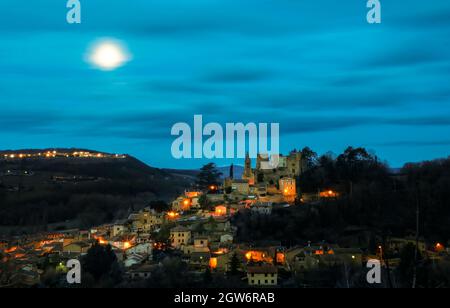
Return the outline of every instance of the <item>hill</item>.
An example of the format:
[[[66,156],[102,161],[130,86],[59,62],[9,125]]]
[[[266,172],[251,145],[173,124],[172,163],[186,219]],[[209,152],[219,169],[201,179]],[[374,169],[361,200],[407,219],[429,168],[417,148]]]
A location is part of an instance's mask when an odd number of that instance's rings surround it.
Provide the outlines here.
[[[76,149],[35,150],[0,151],[0,234],[18,230],[25,231],[34,231],[47,228],[86,227],[124,217],[128,211],[146,206],[151,201],[160,200],[169,201],[190,185],[190,179],[161,169],[151,167],[131,156]]]

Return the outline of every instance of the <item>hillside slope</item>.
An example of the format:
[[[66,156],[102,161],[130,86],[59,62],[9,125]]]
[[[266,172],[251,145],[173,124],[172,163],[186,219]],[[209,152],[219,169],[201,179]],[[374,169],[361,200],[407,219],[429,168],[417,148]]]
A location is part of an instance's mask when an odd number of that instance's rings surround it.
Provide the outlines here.
[[[129,210],[144,207],[152,200],[162,200],[169,201],[180,193],[190,184],[190,180],[157,168],[151,167],[131,156],[124,155],[117,158],[112,154],[88,151],[95,154],[90,157],[65,157],[66,153],[77,153],[78,149],[57,149],[55,157],[37,156],[31,153],[46,153],[48,150],[40,150],[0,151],[0,233],[4,233],[22,226],[27,226],[27,230],[31,228],[39,229],[51,227],[63,228],[68,227],[86,227],[124,217]]]

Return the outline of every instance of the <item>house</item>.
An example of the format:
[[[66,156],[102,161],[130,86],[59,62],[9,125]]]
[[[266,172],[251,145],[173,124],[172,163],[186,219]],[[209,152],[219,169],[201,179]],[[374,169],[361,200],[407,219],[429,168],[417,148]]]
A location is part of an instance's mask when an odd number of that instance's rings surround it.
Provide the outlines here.
[[[132,247],[135,243],[136,236],[132,236],[122,235],[123,236],[118,236],[114,238],[110,241],[110,244],[117,249],[126,250]]]
[[[210,258],[211,256],[209,252],[194,252],[190,254],[190,256],[189,263],[192,265],[196,265],[200,266],[205,267],[209,266],[210,262]]]
[[[206,236],[198,236],[194,238],[194,247],[197,248],[207,248],[209,244],[209,238]]]
[[[190,210],[190,209],[192,205],[192,200],[186,196],[185,195],[181,195],[183,196],[180,196],[172,202],[172,210],[176,212],[186,211]]]
[[[11,280],[10,286],[25,286],[30,287],[36,285],[40,282],[40,273],[34,265],[29,264],[29,265],[22,266],[22,267],[15,271],[14,272],[12,276],[10,278],[10,282]]]
[[[210,252],[210,248],[209,247],[205,247],[192,245],[182,245],[184,246],[180,247],[185,255],[189,255],[195,252]]]
[[[149,256],[147,254],[143,253],[137,253],[132,255],[131,255],[125,259],[124,264],[125,267],[130,267],[138,264],[142,264],[144,261],[148,260]]]
[[[209,264],[210,268],[215,270],[218,271],[225,272],[228,270],[231,258],[232,258],[232,254],[231,252],[217,253],[213,252],[210,258],[210,260]]]
[[[163,214],[160,214],[153,210],[147,208],[137,213],[133,214],[129,216],[129,220],[131,220],[131,231],[137,233],[148,233],[153,231],[161,226],[163,222]]]
[[[63,247],[63,253],[74,254],[86,254],[91,246],[91,244],[87,242],[83,241],[79,241],[77,242],[73,242]]]
[[[223,205],[219,205],[215,207],[215,210],[214,215],[217,216],[223,216],[227,215],[228,211],[227,207]]]
[[[394,238],[396,237],[391,238],[388,244],[389,245],[389,249],[400,252],[406,245],[410,244],[415,246],[416,244],[416,240],[414,236],[409,236],[405,238]],[[423,253],[424,252],[426,251],[426,244],[424,239],[420,238],[418,242],[418,247],[419,251]]]
[[[125,250],[125,252],[127,256],[135,254],[144,254],[151,255],[152,253],[152,247],[153,247],[152,243],[142,243],[131,247]]]
[[[190,199],[192,209],[193,208],[199,209],[200,208],[199,199],[202,194],[202,192],[198,191],[185,191],[185,196]]]
[[[297,195],[296,188],[296,180],[292,178],[286,177],[284,177],[279,180],[279,188],[284,198],[287,202],[293,202],[295,199]]]
[[[237,193],[243,195],[248,195],[250,192],[250,187],[249,180],[245,179],[239,180],[240,179],[236,179],[231,182],[231,188],[232,192]]]
[[[186,245],[190,243],[191,237],[191,231],[187,228],[183,226],[178,226],[176,227],[171,229],[170,232],[170,237],[171,245],[176,248],[180,248],[182,245]]]
[[[260,197],[264,197],[266,196],[268,192],[268,188],[266,183],[262,182],[264,183],[258,183],[256,186],[255,190],[255,194]]]
[[[123,222],[117,222],[112,226],[111,233],[112,237],[117,237],[115,236],[123,235],[127,229],[125,223]]]
[[[276,267],[272,265],[268,264],[261,265],[247,266],[247,274],[248,284],[251,286],[276,286],[278,283],[278,272]]]
[[[224,234],[220,236],[220,242],[223,243],[232,243],[233,241],[233,235],[231,234]]]
[[[148,279],[151,275],[151,273],[154,269],[158,267],[158,265],[156,264],[142,264],[144,265],[135,266],[127,272],[129,277],[134,280],[144,279]]]
[[[42,250],[46,252],[47,253],[51,253],[49,252],[55,253],[59,253],[63,252],[63,242],[49,242],[51,243],[46,243],[42,246]]]
[[[151,235],[148,233],[140,233],[136,238],[136,244],[150,243],[152,242]]]

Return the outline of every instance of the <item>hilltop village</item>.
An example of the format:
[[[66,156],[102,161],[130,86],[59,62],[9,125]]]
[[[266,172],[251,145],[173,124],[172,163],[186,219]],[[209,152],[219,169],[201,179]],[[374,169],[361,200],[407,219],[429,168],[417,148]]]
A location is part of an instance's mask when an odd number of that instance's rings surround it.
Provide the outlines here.
[[[221,181],[213,164],[204,165],[198,176],[197,185],[185,191],[168,205],[152,206],[131,212],[120,220],[83,230],[78,229],[47,232],[1,239],[0,244],[0,287],[66,286],[67,260],[80,259],[83,265],[83,285],[91,286],[102,280],[101,286],[159,286],[149,283],[162,277],[166,279],[178,271],[187,284],[197,285],[203,283],[216,286],[253,287],[333,286],[319,273],[332,272],[342,277],[342,286],[353,286],[356,272],[363,280],[367,259],[378,259],[385,270],[389,271],[399,266],[399,257],[386,258],[384,250],[397,251],[417,242],[420,252],[435,261],[447,260],[449,250],[441,243],[428,244],[422,239],[417,240],[411,237],[391,238],[389,242],[375,242],[372,251],[355,243],[353,235],[345,246],[325,239],[318,241],[305,241],[302,245],[270,240],[239,241],[242,236],[237,217],[248,217],[262,221],[269,220],[272,215],[291,215],[308,207],[308,211],[314,211],[314,204],[338,200],[346,193],[329,187],[316,193],[302,194],[299,190],[298,179],[309,166],[300,152],[294,151],[286,156],[281,156],[278,168],[273,170],[264,170],[260,168],[263,157],[258,155],[254,169],[250,157],[246,157],[244,170],[241,178],[235,178],[233,165]],[[163,286],[174,286],[172,281]]]

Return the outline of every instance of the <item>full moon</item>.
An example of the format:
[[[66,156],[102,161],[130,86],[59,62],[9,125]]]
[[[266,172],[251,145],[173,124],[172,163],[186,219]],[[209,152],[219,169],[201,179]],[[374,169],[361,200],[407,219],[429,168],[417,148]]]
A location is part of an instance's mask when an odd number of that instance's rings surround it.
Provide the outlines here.
[[[95,43],[91,48],[88,54],[88,61],[93,65],[101,70],[110,71],[122,66],[130,60],[130,56],[126,48],[123,44],[116,40],[109,39],[105,39]]]

